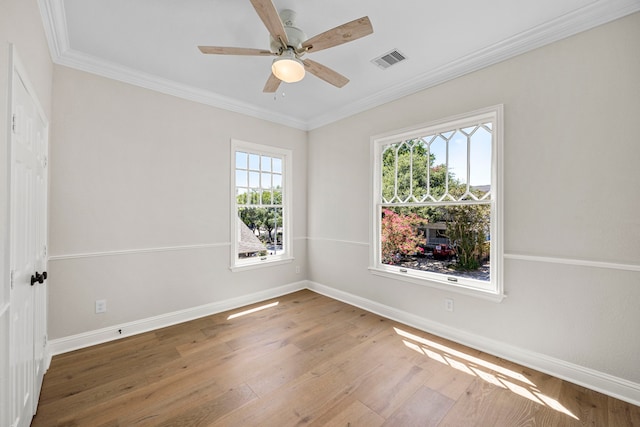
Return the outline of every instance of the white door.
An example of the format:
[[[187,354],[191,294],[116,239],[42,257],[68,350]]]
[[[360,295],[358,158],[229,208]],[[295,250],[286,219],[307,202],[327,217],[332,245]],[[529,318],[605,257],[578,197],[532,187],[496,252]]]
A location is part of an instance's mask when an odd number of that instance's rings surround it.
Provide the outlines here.
[[[46,268],[46,182],[47,126],[36,101],[27,89],[18,67],[14,67],[12,76],[11,157],[10,267],[11,271],[9,349],[11,408],[11,425],[16,427],[29,426],[36,407],[42,379],[44,363],[43,344],[46,340],[46,289],[44,272]]]

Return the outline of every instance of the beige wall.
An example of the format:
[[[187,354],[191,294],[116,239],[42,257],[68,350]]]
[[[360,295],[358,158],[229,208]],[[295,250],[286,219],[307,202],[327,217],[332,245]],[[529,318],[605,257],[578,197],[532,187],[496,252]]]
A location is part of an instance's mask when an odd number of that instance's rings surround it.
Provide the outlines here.
[[[295,274],[295,265],[306,271],[306,132],[173,97],[57,65],[54,71],[54,98],[53,143],[51,151],[50,272],[50,337],[54,339],[234,298],[302,280],[303,273]],[[230,142],[232,138],[292,149],[294,154],[293,240],[295,261],[291,264],[233,273],[229,271],[230,213]],[[93,312],[96,299],[107,299],[107,312],[98,316]]]
[[[640,349],[635,326],[640,324],[640,197],[638,189],[640,150],[637,129],[640,105],[640,14],[636,14],[399,100],[310,132],[309,139],[309,238],[310,280],[405,312],[474,337],[481,342],[483,338],[640,383],[637,359]],[[508,296],[501,304],[376,276],[368,273],[370,198],[370,136],[490,106],[504,103],[505,121],[504,156],[504,201],[505,289]],[[444,297],[455,298],[455,313],[444,311]],[[628,269],[604,268],[597,262],[628,264]],[[575,259],[574,264],[562,264],[562,258]],[[526,260],[514,259],[524,253]],[[538,257],[551,257],[543,262]]]

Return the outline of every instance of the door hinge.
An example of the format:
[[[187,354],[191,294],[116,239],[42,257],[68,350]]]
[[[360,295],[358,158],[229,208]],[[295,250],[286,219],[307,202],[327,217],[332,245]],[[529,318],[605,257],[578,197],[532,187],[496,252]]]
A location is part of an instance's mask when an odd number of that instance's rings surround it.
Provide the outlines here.
[[[10,273],[10,289],[12,290],[14,286],[13,284],[14,282],[14,273],[13,269]]]
[[[14,112],[12,115],[12,121],[11,128],[13,133],[16,133],[17,121],[17,116]]]

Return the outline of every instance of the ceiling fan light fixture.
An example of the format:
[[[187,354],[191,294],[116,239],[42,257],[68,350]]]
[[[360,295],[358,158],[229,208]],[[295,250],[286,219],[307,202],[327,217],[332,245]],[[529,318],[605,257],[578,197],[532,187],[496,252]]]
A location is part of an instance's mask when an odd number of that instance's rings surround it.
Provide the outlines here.
[[[295,56],[292,50],[284,51],[281,56],[275,59],[272,64],[272,71],[275,76],[282,81],[289,83],[297,82],[303,79],[305,75],[305,71],[303,62]]]

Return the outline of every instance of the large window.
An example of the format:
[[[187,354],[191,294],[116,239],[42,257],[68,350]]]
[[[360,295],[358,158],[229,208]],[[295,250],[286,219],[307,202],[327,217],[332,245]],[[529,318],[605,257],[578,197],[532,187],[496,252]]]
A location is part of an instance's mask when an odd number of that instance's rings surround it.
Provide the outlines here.
[[[275,262],[291,260],[290,229],[290,195],[291,151],[234,140],[232,144],[232,215],[232,269],[251,267]]]
[[[501,272],[502,256],[501,209],[502,105],[422,126],[373,138],[373,218],[372,271],[417,283],[498,299],[502,296]]]

